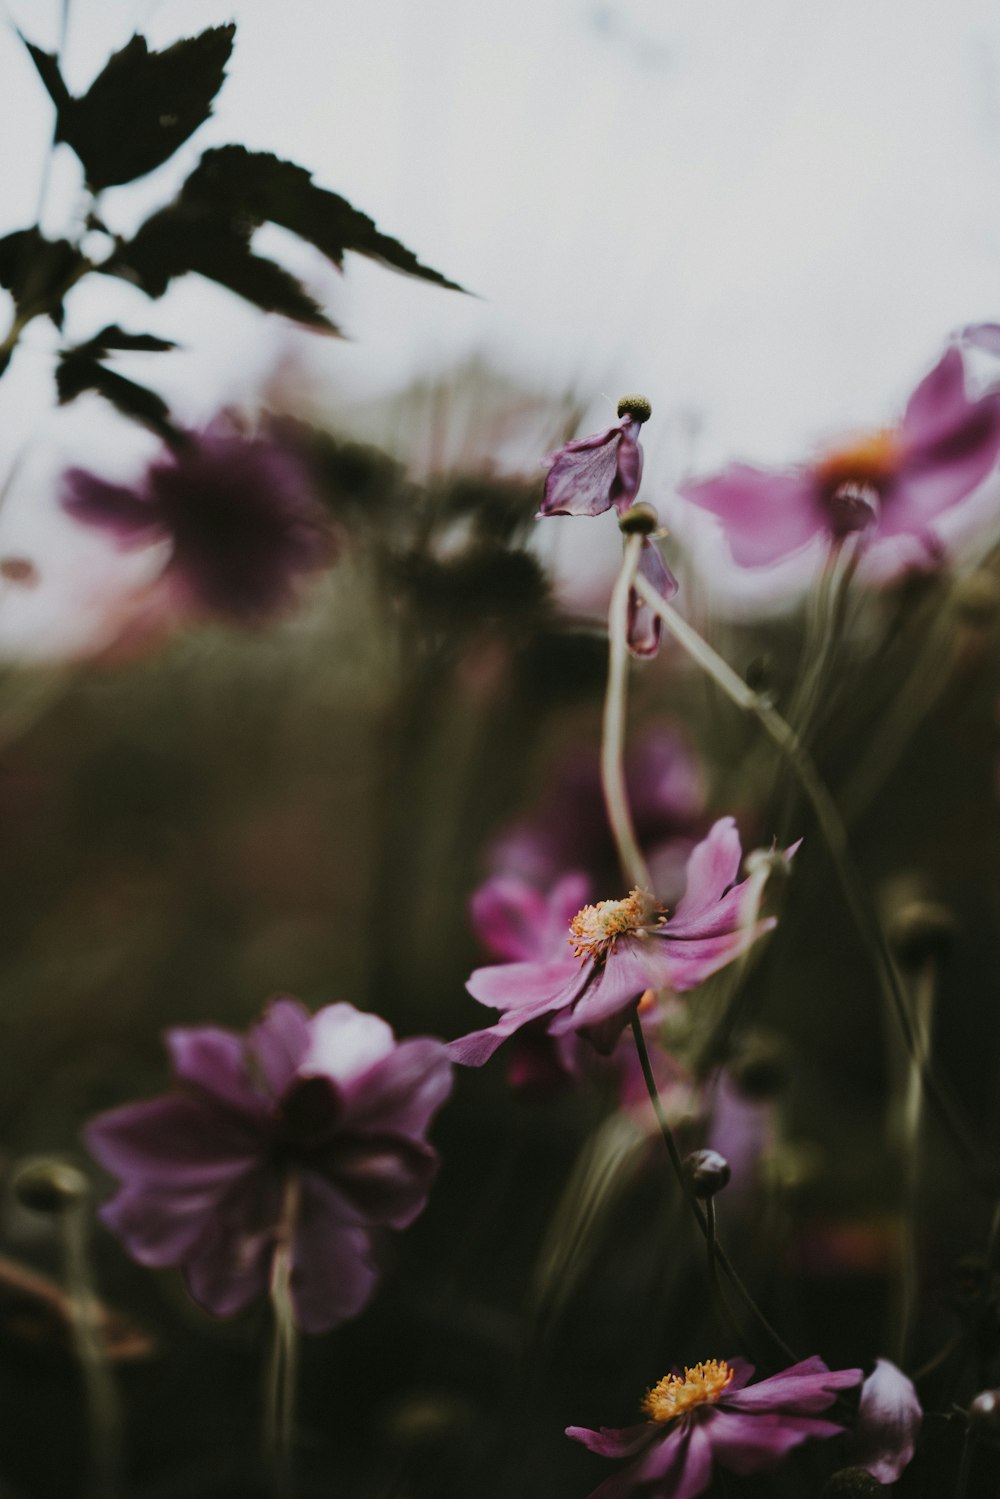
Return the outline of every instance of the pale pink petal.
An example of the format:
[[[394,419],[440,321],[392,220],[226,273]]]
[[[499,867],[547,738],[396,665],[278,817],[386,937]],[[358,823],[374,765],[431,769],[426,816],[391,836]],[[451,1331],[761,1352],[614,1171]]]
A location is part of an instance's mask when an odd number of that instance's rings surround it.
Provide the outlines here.
[[[916,1439],[922,1422],[922,1408],[913,1383],[895,1364],[881,1358],[876,1361],[874,1372],[863,1382],[856,1426],[851,1443],[851,1461],[871,1473],[881,1484],[888,1485],[896,1482],[913,1457]]]
[[[651,657],[657,653],[661,644],[663,627],[662,622],[651,606],[639,597],[635,590],[630,590],[628,601],[627,628],[627,641],[630,652],[638,657]],[[667,567],[658,549],[648,538],[644,539],[637,573],[644,578],[662,599],[669,600],[678,590],[677,580]]]
[[[828,530],[828,518],[812,475],[806,471],[768,471],[737,463],[712,478],[685,483],[679,491],[687,501],[720,517],[733,559],[741,566],[760,567],[771,565],[808,544],[818,534]]]
[[[699,930],[699,921],[711,912],[726,892],[738,879],[742,857],[742,848],[734,817],[728,816],[717,820],[705,838],[696,845],[688,862],[686,889],[669,923],[672,935],[683,935],[692,930]]]
[[[247,1056],[243,1037],[218,1027],[185,1027],[167,1031],[166,1041],[176,1079],[199,1088],[212,1097],[232,1106],[236,1110],[256,1116],[267,1115],[270,1101],[252,1082],[247,1070]]]
[[[280,997],[270,1002],[261,1021],[250,1030],[247,1039],[247,1051],[268,1089],[275,1098],[279,1098],[292,1081],[309,1046],[310,1034],[310,1014],[301,1003],[289,997]]]
[[[778,1412],[747,1414],[717,1408],[712,1413],[708,1434],[714,1456],[721,1465],[740,1475],[747,1475],[778,1462],[782,1456],[808,1438],[834,1437],[844,1430],[843,1426],[813,1417],[783,1414]]]
[[[326,1006],[313,1015],[309,1027],[309,1044],[297,1067],[302,1075],[320,1075],[330,1078],[342,1089],[378,1063],[391,1056],[395,1043],[392,1028],[377,1015],[358,1011],[347,1002]]]
[[[567,942],[566,957],[546,962],[527,962],[492,965],[475,970],[466,982],[466,989],[480,1002],[497,1010],[515,1010],[527,1006],[557,1009],[571,1002],[591,978],[592,964],[581,964],[571,951]]]
[[[363,1134],[372,1131],[389,1132],[416,1137],[424,1134],[433,1115],[448,1097],[452,1086],[452,1072],[445,1044],[432,1038],[415,1038],[399,1043],[391,1054],[359,1077],[342,1092],[346,1122],[350,1128]]]
[[[487,881],[473,893],[470,903],[470,914],[473,927],[480,940],[496,957],[510,961],[537,961],[551,953],[547,899],[540,890],[521,879],[500,875]],[[581,906],[577,905],[567,919],[567,923]]]

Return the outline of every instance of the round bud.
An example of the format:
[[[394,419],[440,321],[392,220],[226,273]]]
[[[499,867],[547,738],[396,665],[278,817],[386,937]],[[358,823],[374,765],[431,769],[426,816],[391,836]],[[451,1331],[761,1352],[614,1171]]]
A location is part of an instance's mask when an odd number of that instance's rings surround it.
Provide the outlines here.
[[[978,1435],[994,1442],[1000,1441],[1000,1389],[990,1389],[980,1393],[972,1402],[968,1411],[970,1424]]]
[[[832,1475],[821,1492],[821,1499],[869,1499],[884,1492],[883,1487],[877,1479],[863,1467],[854,1466],[842,1469]]]
[[[72,1164],[56,1158],[44,1158],[27,1162],[16,1172],[12,1183],[15,1194],[22,1205],[37,1213],[60,1214],[77,1206],[90,1194],[90,1184],[88,1178]]]
[[[636,534],[648,536],[654,533],[659,527],[659,518],[654,508],[647,503],[641,502],[632,506],[619,517],[619,527],[622,532],[629,535]]]
[[[729,1164],[721,1154],[711,1149],[703,1149],[694,1152],[688,1156],[685,1165],[694,1195],[703,1199],[712,1197],[727,1185],[731,1176],[731,1169]]]
[[[956,923],[949,909],[935,900],[915,899],[902,906],[891,918],[889,936],[897,959],[903,967],[917,968],[927,961],[941,962],[949,956],[954,942]]]
[[[620,398],[617,405],[617,414],[620,419],[628,415],[641,424],[647,421],[651,415],[651,404],[647,398],[640,394],[628,394]]]

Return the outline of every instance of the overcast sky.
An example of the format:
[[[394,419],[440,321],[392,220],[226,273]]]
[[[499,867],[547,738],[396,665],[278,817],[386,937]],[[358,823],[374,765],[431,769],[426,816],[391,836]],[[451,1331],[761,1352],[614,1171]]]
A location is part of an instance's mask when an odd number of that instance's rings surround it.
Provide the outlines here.
[[[158,46],[217,21],[238,21],[236,49],[215,115],[175,161],[138,185],[105,194],[107,221],[124,230],[167,194],[206,146],[235,140],[297,160],[433,264],[480,295],[463,299],[354,260],[343,278],[274,232],[267,248],[292,260],[349,334],[350,342],[311,338],[191,278],[154,305],[126,286],[82,287],[70,301],[68,335],[83,337],[109,319],[183,339],[187,350],[138,367],[194,422],[230,399],[247,399],[288,353],[306,364],[313,400],[335,420],[354,400],[478,353],[543,388],[576,390],[601,424],[620,389],[641,389],[654,401],[663,478],[692,463],[703,469],[735,456],[765,462],[791,459],[825,437],[891,420],[953,327],[1000,313],[1000,10],[989,0],[686,0],[364,0],[72,0],[65,74],[78,92],[137,26]],[[27,640],[44,625],[51,601],[87,572],[42,533],[60,464],[79,458],[118,473],[137,463],[147,439],[105,420],[89,405],[51,420],[51,332],[37,324],[0,387],[0,459],[7,466],[31,433],[40,434],[0,519],[0,550],[46,546],[53,563],[30,600],[0,600],[0,638]],[[0,32],[5,119],[0,233],[33,222],[52,111],[11,26]],[[61,0],[6,0],[6,16],[44,46],[55,45]],[[53,168],[44,223],[59,231],[76,204],[78,169],[64,146]]]

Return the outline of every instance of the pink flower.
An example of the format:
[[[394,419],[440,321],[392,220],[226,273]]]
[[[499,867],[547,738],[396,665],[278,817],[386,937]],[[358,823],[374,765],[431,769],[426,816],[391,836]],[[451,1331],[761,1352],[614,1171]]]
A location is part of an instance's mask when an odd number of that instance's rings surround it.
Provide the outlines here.
[[[871,1375],[866,1378],[862,1386],[857,1423],[851,1445],[851,1461],[869,1472],[882,1484],[894,1484],[912,1459],[923,1416],[922,1408],[912,1381],[891,1361],[879,1358]]]
[[[477,1000],[503,1013],[496,1025],[451,1042],[451,1057],[466,1065],[483,1065],[503,1041],[533,1021],[544,1020],[548,1035],[582,1034],[602,1051],[611,1051],[635,1004],[647,990],[689,990],[742,954],[762,934],[774,926],[774,918],[756,919],[760,881],[754,877],[736,884],[743,851],[733,818],[719,819],[704,840],[695,847],[687,864],[687,888],[673,915],[668,917],[649,892],[636,888],[626,898],[583,906],[569,922],[564,953],[544,955],[475,970],[466,986]]]
[[[180,1028],[167,1033],[177,1090],[100,1115],[85,1129],[86,1142],[98,1161],[122,1183],[100,1214],[141,1264],[181,1267],[193,1299],[220,1318],[236,1313],[267,1290],[289,1180],[297,1181],[298,1210],[291,1228],[291,1292],[297,1319],[305,1332],[322,1332],[359,1313],[372,1294],[378,1274],[371,1258],[372,1230],[378,1226],[405,1227],[423,1210],[438,1161],[426,1138],[428,1124],[451,1090],[451,1070],[443,1044],[427,1037],[397,1042],[385,1021],[342,1002],[311,1015],[296,999],[275,1000],[245,1037],[217,1027]]]
[[[1000,394],[989,394],[975,400],[966,396],[963,359],[959,348],[952,346],[913,392],[898,427],[874,433],[846,447],[824,454],[809,464],[775,472],[737,463],[714,477],[688,483],[680,491],[688,501],[720,517],[735,562],[746,567],[772,565],[823,534],[836,544],[852,533],[863,533],[865,542],[908,539],[920,559],[937,561],[943,545],[933,523],[969,495],[992,470],[1000,453]]]
[[[833,1403],[837,1392],[859,1383],[861,1369],[832,1371],[816,1356],[753,1385],[748,1384],[754,1368],[743,1360],[706,1362],[665,1377],[647,1393],[642,1408],[650,1420],[630,1428],[593,1430],[569,1426],[566,1434],[604,1457],[637,1458],[635,1464],[601,1484],[590,1499],[626,1499],[632,1493],[645,1499],[694,1499],[709,1487],[715,1464],[743,1476],[774,1464],[808,1437],[832,1437],[844,1429],[839,1424],[814,1417]]]

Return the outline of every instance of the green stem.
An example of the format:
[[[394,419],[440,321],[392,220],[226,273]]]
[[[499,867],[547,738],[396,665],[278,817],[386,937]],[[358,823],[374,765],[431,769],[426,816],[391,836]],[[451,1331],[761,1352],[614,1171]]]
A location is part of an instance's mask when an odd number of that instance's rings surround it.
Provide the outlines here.
[[[910,1059],[903,1101],[902,1134],[903,1194],[903,1241],[901,1259],[899,1327],[898,1332],[898,1365],[906,1368],[916,1299],[918,1269],[916,1249],[919,1184],[920,1180],[919,1163],[923,1096],[922,1076],[929,1059],[937,974],[934,962],[928,959],[915,981],[913,1010],[915,1022],[917,1051]]]
[[[92,1492],[96,1499],[113,1499],[119,1492],[120,1415],[102,1330],[100,1306],[91,1281],[87,1249],[87,1208],[84,1201],[67,1207],[59,1217],[64,1260],[66,1291],[75,1349],[82,1373],[91,1444]]]
[[[274,1333],[267,1385],[264,1434],[266,1455],[272,1468],[276,1499],[290,1499],[292,1488],[294,1448],[294,1421],[297,1379],[298,1335],[290,1289],[294,1238],[300,1200],[299,1176],[292,1172],[286,1183],[272,1266],[270,1293],[274,1322]]]
[[[792,728],[770,704],[750,688],[725,661],[641,576],[636,576],[633,586],[691,658],[717,683],[738,708],[754,717],[786,760],[810,804],[823,837],[848,908],[902,1034],[910,1056],[920,1068],[921,1084],[940,1114],[963,1157],[978,1170],[986,1169],[975,1137],[960,1107],[944,1088],[929,1059],[921,1056],[916,1030],[903,983],[875,909],[849,847],[846,830],[836,806],[812,760]]]
[[[623,561],[612,595],[609,611],[609,660],[607,686],[604,708],[601,753],[601,778],[610,826],[626,878],[634,885],[647,889],[651,887],[649,871],[637,839],[629,805],[624,773],[624,752],[628,673],[627,623],[630,592],[635,584],[643,539],[639,534],[625,537]]]

